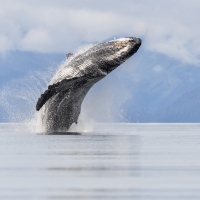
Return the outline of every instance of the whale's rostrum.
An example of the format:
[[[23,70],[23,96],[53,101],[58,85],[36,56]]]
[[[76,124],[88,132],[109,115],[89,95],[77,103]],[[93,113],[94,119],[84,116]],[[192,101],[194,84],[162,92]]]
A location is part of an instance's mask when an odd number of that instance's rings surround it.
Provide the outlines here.
[[[91,47],[84,51],[73,54],[70,53],[65,55],[68,59],[65,66],[59,69],[51,81],[48,87],[38,100],[36,106],[36,110],[40,111],[43,129],[46,132],[52,132],[67,131],[73,123],[77,123],[78,119],[81,109],[81,105],[85,96],[91,87],[97,82],[103,78],[133,55],[139,48],[141,44],[141,39],[132,37],[128,37],[126,38],[122,38],[98,44]]]

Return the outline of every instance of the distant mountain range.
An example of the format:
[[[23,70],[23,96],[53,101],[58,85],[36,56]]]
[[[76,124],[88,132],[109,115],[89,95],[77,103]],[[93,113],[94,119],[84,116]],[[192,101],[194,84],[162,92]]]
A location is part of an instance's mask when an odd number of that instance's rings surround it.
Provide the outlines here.
[[[157,53],[144,50],[141,48],[133,57],[93,87],[87,96],[83,104],[82,113],[82,117],[86,116],[94,121],[105,122],[200,122],[200,105],[199,101],[200,93],[200,66],[191,65]],[[30,118],[34,115],[35,103],[37,98],[46,86],[51,77],[61,62],[65,59],[65,55],[61,54],[41,54],[16,51],[4,56],[0,58],[0,122],[7,121],[23,121],[24,118]],[[16,115],[17,111],[21,117],[10,117]]]

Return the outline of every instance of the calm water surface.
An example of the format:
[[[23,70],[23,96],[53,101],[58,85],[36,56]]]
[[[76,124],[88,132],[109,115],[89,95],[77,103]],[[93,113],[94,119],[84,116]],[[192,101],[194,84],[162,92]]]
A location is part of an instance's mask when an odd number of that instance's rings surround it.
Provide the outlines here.
[[[0,199],[38,199],[121,199],[149,199],[189,199],[187,200],[200,199],[200,124],[95,124],[93,132],[83,133],[46,135],[30,132],[24,124],[0,124]]]

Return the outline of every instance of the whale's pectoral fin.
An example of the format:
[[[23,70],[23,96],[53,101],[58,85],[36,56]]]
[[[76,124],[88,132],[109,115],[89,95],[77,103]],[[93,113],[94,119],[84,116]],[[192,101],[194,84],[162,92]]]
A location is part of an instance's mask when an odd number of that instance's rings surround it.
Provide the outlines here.
[[[73,53],[68,53],[67,52],[66,57],[68,60],[72,55],[73,57]]]
[[[38,112],[41,108],[50,98],[58,93],[62,94],[62,92],[67,90],[71,88],[75,89],[83,87],[82,86],[82,85],[89,83],[95,79],[96,81],[101,79],[105,76],[83,76],[81,77],[76,77],[69,79],[65,79],[59,82],[52,85],[49,85],[47,90],[42,94],[41,93],[41,97],[38,100],[36,105],[36,109]]]
[[[62,81],[52,85],[49,85],[47,90],[42,94],[41,95],[37,102],[36,106],[36,110],[39,111],[44,104],[53,96],[63,90],[70,88],[70,86],[72,86],[78,78],[79,77],[74,77],[76,78],[62,80]]]

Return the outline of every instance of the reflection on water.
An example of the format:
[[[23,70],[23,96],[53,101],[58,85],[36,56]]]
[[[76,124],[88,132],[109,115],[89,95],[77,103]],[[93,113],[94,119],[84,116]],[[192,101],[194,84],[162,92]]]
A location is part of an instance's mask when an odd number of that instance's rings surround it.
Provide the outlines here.
[[[88,133],[82,132],[55,133],[50,135],[46,135],[28,132],[24,125],[16,124],[0,124],[0,199],[200,199],[200,161],[199,157],[200,153],[200,124],[121,124],[95,125],[94,132]]]

